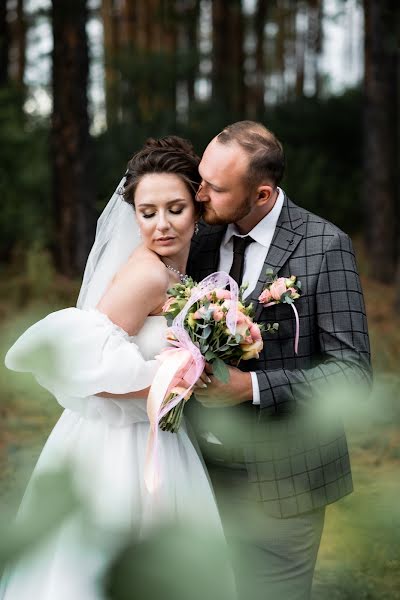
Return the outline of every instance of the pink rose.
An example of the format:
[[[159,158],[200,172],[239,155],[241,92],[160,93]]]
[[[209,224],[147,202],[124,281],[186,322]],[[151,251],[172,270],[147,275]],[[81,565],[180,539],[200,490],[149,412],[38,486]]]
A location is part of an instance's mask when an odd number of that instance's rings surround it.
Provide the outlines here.
[[[211,303],[208,308],[208,310],[212,313],[212,317],[216,322],[221,321],[224,317],[225,316],[220,305],[219,304]]]
[[[243,352],[242,359],[243,360],[249,360],[253,358],[258,358],[261,351],[263,347],[263,342],[262,340],[258,340],[251,344],[241,344],[241,348]]]
[[[217,307],[213,312],[212,314],[214,321],[218,322],[224,319],[225,315],[225,314],[220,307]]]
[[[199,320],[204,318],[204,316],[206,313],[207,312],[204,306],[202,306],[193,314],[193,318],[196,320]]]
[[[271,302],[272,298],[270,291],[267,289],[265,289],[261,294],[258,299],[261,304],[267,304]]]
[[[225,299],[231,300],[231,292],[227,290],[223,289],[217,289],[213,291],[215,291],[217,299],[222,299],[227,300]]]
[[[236,316],[236,320],[237,324],[247,323],[249,320],[249,318],[245,314],[240,311],[238,311]]]
[[[285,282],[285,278],[279,278],[274,282],[273,282],[270,288],[270,292],[273,299],[279,301],[281,297],[287,290],[286,284]]]
[[[239,312],[237,315],[237,321],[236,332],[243,338],[243,342],[247,343],[251,343],[253,340],[250,334],[250,328],[253,324],[250,318],[242,313]]]
[[[258,341],[262,339],[261,332],[258,324],[256,323],[251,323],[250,327],[249,325],[250,334],[252,338],[253,341]]]
[[[291,287],[286,291],[290,292],[290,295],[293,300],[295,300],[299,298],[300,296],[296,289],[292,287]]]
[[[226,300],[226,299],[230,300],[231,298],[231,292],[227,290],[221,288],[217,288],[207,293],[205,297],[209,300],[211,301],[212,300],[214,295],[219,300]]]
[[[248,330],[248,326],[247,324],[243,322],[244,323],[237,323],[236,330],[236,334],[239,334],[242,338],[243,339],[247,337],[248,336],[247,332]]]
[[[174,297],[169,297],[162,307],[162,311],[164,312],[168,312],[173,304],[176,302],[176,298]]]

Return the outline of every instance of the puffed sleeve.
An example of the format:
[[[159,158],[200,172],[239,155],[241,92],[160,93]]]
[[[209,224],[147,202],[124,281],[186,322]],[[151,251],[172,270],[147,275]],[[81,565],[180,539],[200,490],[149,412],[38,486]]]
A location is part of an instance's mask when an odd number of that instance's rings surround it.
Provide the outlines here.
[[[82,399],[104,392],[123,394],[146,388],[150,386],[159,365],[158,360],[145,360],[136,345],[125,331],[113,323],[103,314],[95,310],[82,310],[74,308],[67,308],[50,314],[26,330],[6,354],[5,363],[9,369],[22,372],[31,372],[39,383],[53,394],[62,406],[82,411]],[[113,401],[99,399],[98,405],[109,404]]]

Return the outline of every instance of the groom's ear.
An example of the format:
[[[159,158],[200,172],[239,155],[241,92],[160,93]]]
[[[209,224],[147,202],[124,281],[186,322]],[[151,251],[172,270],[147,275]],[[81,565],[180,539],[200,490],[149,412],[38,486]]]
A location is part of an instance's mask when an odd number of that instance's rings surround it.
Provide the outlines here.
[[[273,186],[267,184],[263,184],[259,186],[258,187],[256,191],[257,197],[257,198],[256,202],[258,206],[263,206],[269,202],[272,197],[274,193],[274,189]]]

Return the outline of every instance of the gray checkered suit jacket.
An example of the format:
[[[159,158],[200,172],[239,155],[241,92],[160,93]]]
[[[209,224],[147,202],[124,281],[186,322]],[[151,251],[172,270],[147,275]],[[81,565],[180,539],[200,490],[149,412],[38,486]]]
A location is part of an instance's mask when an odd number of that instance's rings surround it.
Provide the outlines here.
[[[279,324],[278,334],[264,333],[264,350],[258,359],[240,363],[240,369],[257,373],[261,400],[260,407],[247,403],[228,409],[204,409],[198,402],[188,403],[189,418],[196,429],[204,417],[208,428],[222,440],[224,436],[223,430],[213,431],[213,421],[218,422],[217,413],[228,428],[230,416],[239,417],[243,426],[235,439],[242,449],[252,492],[268,513],[278,517],[290,517],[333,502],[352,491],[351,469],[345,434],[340,417],[331,414],[327,422],[313,420],[315,393],[323,383],[334,386],[339,374],[350,382],[371,385],[370,353],[364,301],[350,238],[334,225],[298,206],[286,197],[265,263],[261,265],[258,283],[247,301],[253,301],[256,308],[255,321]],[[295,319],[291,307],[284,303],[264,309],[257,301],[265,282],[267,268],[271,268],[280,276],[296,275],[302,282],[302,293],[296,304],[300,319],[300,336],[298,354],[294,353]],[[219,249],[226,227],[211,227],[203,224],[192,245],[188,271],[197,282],[218,269]]]

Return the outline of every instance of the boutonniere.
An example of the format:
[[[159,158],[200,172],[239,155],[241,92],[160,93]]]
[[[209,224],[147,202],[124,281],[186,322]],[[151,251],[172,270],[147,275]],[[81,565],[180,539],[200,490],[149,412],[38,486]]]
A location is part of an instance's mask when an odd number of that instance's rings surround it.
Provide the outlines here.
[[[272,269],[268,269],[266,273],[267,274],[266,283],[262,292],[258,299],[259,301],[265,308],[280,303],[286,303],[290,305],[294,311],[296,322],[296,332],[294,349],[296,354],[298,350],[299,334],[299,319],[298,312],[294,304],[295,301],[300,297],[301,291],[301,283],[294,274],[289,278],[275,276]]]

